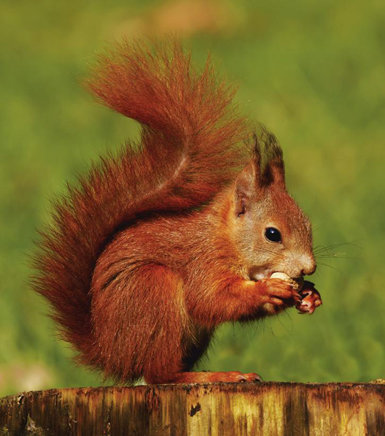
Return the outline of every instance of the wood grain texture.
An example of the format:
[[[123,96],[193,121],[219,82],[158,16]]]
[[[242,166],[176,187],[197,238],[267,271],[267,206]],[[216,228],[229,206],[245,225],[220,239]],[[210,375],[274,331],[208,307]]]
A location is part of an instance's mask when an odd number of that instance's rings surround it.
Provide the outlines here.
[[[320,384],[272,383],[213,384],[207,385],[154,385],[131,387],[86,388],[53,390],[30,392],[0,399],[0,435],[121,435],[200,435],[226,436],[231,435],[310,435],[314,436],[335,435],[385,435],[385,384],[352,384],[340,383]]]

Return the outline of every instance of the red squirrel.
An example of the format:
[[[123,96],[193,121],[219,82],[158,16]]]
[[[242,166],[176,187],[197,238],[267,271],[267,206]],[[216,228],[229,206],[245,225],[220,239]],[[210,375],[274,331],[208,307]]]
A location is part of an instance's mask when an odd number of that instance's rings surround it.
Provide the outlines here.
[[[77,349],[79,362],[101,370],[118,381],[129,383],[142,377],[148,383],[232,382],[258,380],[258,375],[235,372],[191,372],[192,367],[205,352],[217,326],[228,321],[249,321],[278,313],[294,305],[301,309],[301,298],[296,281],[270,277],[278,271],[295,280],[314,272],[316,265],[312,249],[312,235],[310,222],[285,189],[283,154],[274,136],[263,129],[259,136],[250,131],[249,123],[239,115],[233,100],[234,90],[216,77],[209,61],[200,73],[191,66],[190,57],[177,42],[150,47],[140,43],[124,43],[100,59],[87,86],[105,105],[141,124],[140,144],[127,143],[119,155],[103,158],[56,206],[53,226],[44,233],[35,261],[38,272],[34,280],[34,289],[49,300],[64,338]],[[306,295],[312,311],[320,302],[319,294],[309,284]]]

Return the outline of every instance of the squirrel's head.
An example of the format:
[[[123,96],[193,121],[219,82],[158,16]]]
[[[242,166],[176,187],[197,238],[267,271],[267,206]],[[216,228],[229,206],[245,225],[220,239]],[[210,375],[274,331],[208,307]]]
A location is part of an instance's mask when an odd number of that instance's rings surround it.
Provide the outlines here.
[[[256,280],[269,277],[274,272],[282,272],[293,278],[311,274],[315,271],[316,265],[312,248],[312,234],[310,222],[286,190],[282,152],[274,136],[263,130],[261,141],[255,136],[255,150],[253,159],[236,179],[233,199],[232,220],[236,242],[250,278]]]

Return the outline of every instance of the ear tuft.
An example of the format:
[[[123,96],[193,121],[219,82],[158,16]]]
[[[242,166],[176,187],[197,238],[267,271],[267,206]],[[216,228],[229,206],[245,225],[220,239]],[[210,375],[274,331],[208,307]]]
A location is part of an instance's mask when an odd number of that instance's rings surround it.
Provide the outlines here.
[[[281,185],[281,187],[285,189],[285,177],[283,157],[283,152],[275,136],[271,133],[262,125],[260,127],[260,132],[254,134],[254,159],[258,174],[258,181],[260,186],[267,186],[272,184],[277,185]]]

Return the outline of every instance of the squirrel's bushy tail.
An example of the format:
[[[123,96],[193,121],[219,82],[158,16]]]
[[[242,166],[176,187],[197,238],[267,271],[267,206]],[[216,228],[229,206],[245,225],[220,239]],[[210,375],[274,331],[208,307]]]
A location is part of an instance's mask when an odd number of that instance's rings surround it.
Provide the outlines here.
[[[122,44],[110,55],[101,57],[92,77],[87,83],[89,88],[105,105],[139,122],[142,128],[140,145],[127,144],[119,156],[102,159],[100,165],[94,167],[87,177],[81,179],[78,187],[69,189],[68,195],[56,205],[53,226],[44,233],[35,261],[38,272],[34,280],[34,289],[47,298],[54,309],[54,317],[59,324],[64,338],[76,347],[83,363],[90,363],[87,358],[93,345],[89,290],[95,263],[105,244],[122,225],[139,215],[151,211],[177,211],[201,205],[211,200],[246,162],[250,155],[238,143],[246,137],[244,120],[237,115],[232,102],[233,90],[215,78],[209,61],[201,73],[194,71],[190,64],[190,56],[185,54],[177,42],[152,48],[139,44]]]

